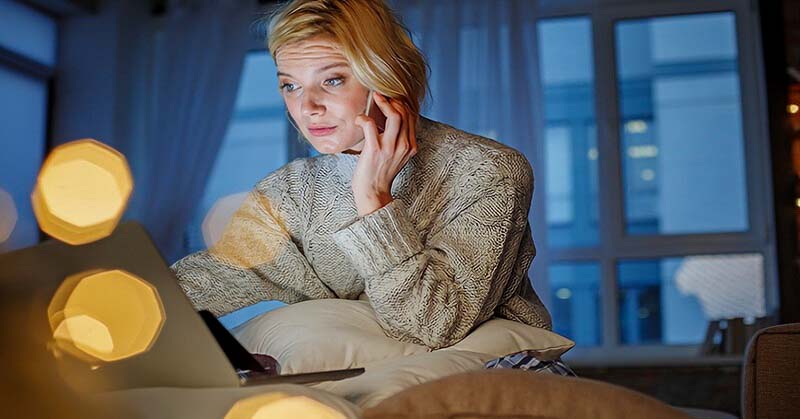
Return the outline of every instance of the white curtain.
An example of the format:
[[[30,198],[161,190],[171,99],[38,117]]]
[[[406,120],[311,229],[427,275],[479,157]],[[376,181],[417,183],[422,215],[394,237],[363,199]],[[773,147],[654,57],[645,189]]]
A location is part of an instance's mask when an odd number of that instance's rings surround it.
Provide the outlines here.
[[[544,209],[544,185],[539,175],[545,167],[537,167],[537,143],[542,141],[536,130],[534,116],[544,111],[536,99],[538,73],[537,64],[535,1],[530,0],[389,0],[392,6],[412,33],[415,43],[425,55],[431,70],[429,79],[431,95],[422,111],[423,115],[466,131],[489,137],[517,149],[527,157],[533,167],[537,183],[529,216],[535,237],[537,228],[546,228],[537,217]],[[530,274],[538,294],[548,301],[549,285],[543,280],[546,265],[534,262]]]
[[[532,162],[534,148],[533,99],[535,51],[533,46],[535,23],[532,1],[528,0],[395,0],[390,2],[413,35],[415,43],[424,53],[431,68],[430,85],[432,99],[423,109],[424,115],[467,131],[493,138],[523,152]]]
[[[151,73],[144,121],[146,133],[142,144],[137,145],[140,169],[136,187],[137,206],[131,215],[146,226],[167,261],[172,262],[179,256],[184,229],[202,195],[233,110],[244,60],[253,35],[252,28],[258,5],[255,0],[184,0],[170,2],[169,9],[161,18],[154,40]]]

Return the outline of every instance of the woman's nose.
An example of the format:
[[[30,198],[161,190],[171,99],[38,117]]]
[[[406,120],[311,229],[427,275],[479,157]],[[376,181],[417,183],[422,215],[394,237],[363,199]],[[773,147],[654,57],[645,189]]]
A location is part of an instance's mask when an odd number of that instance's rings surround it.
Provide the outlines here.
[[[304,92],[302,96],[301,109],[302,115],[307,116],[317,115],[322,113],[325,109],[323,105],[320,97],[318,93],[312,90],[307,90],[309,91]]]

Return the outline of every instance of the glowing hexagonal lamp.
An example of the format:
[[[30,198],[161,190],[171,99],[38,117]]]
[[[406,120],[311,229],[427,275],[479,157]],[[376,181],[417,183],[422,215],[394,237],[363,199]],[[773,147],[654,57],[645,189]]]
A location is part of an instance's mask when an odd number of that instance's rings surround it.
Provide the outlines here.
[[[112,233],[122,216],[133,188],[133,181],[125,156],[110,147],[91,139],[84,139],[71,142],[58,147],[48,156],[39,174],[32,198],[33,209],[41,229],[54,238],[73,245],[89,243],[105,237]]]
[[[243,399],[236,403],[225,416],[224,419],[267,419],[271,418],[324,419],[345,419],[344,415],[330,407],[310,398],[303,396],[290,396],[284,393],[271,393]]]
[[[156,289],[143,279],[123,270],[85,272],[68,277],[57,290],[48,308],[48,316],[56,345],[65,351],[88,362],[112,362],[138,355],[148,351],[156,340],[165,321],[165,315],[163,305]]]
[[[13,199],[10,194],[1,188],[0,189],[0,244],[8,240],[16,225],[18,218],[18,213]]]

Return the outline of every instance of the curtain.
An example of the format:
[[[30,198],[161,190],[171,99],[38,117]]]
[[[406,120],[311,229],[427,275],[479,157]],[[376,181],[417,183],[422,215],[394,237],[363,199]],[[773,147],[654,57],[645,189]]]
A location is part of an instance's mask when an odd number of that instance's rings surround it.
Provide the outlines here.
[[[431,118],[470,132],[489,137],[511,146],[524,153],[532,162],[535,148],[533,115],[536,111],[533,93],[536,79],[534,36],[535,25],[534,8],[529,0],[438,0],[434,2],[422,0],[392,0],[391,4],[412,34],[416,45],[423,51],[431,68],[430,83],[431,96],[423,109],[423,114]]]
[[[541,173],[545,167],[537,167],[539,142],[543,141],[536,131],[535,115],[543,115],[543,106],[536,99],[539,75],[535,2],[528,0],[389,0],[392,6],[412,34],[414,42],[423,52],[431,70],[429,80],[430,96],[422,109],[423,115],[466,131],[491,138],[510,146],[524,154],[532,165],[535,174]],[[536,217],[544,211],[544,185],[536,175],[536,184],[529,219],[534,230],[547,228]],[[549,284],[544,280],[546,265],[533,262],[530,274],[535,288],[546,301],[549,294]]]
[[[257,2],[253,0],[184,0],[170,2],[169,10],[160,19],[154,37],[148,94],[144,121],[146,134],[137,148],[139,172],[135,193],[139,195],[131,215],[146,226],[166,260],[171,263],[179,256],[184,229],[202,195],[233,111],[244,60],[252,38],[251,25],[256,16]]]

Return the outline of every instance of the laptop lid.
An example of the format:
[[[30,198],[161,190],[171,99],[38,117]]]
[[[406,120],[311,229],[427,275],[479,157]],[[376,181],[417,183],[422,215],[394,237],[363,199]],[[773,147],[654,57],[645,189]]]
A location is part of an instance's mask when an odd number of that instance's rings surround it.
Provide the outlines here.
[[[218,320],[212,313],[206,310],[201,310],[198,313],[213,336],[225,354],[228,360],[238,373],[245,371],[253,371],[260,372],[265,370],[260,363],[254,358]]]
[[[64,302],[65,294],[74,300],[78,287],[72,294],[59,291],[66,280],[85,277],[87,272],[122,270],[150,285],[160,301],[160,325],[158,330],[150,329],[150,343],[146,349],[124,359],[104,360],[93,357],[89,360],[68,356],[59,356],[59,367],[64,370],[65,379],[75,382],[77,386],[98,390],[163,386],[194,387],[227,387],[239,385],[239,378],[220,347],[179,286],[173,273],[165,263],[144,229],[134,222],[126,222],[118,226],[111,236],[90,244],[75,246],[52,240],[36,246],[0,255],[0,284],[30,297],[30,301],[46,302],[31,306],[31,324],[53,328],[55,311],[49,308]],[[81,330],[89,336],[101,336],[95,346],[98,351],[112,351],[125,342],[115,342],[112,333],[105,330],[104,325],[88,316],[74,316],[65,318],[61,315],[63,322],[56,327],[56,333],[32,333],[37,336],[57,337],[62,330]],[[114,295],[94,295],[95,300],[113,304]],[[124,299],[119,311],[130,308],[130,301]],[[133,314],[121,312],[116,314],[126,320]],[[41,343],[53,346],[56,339]]]

